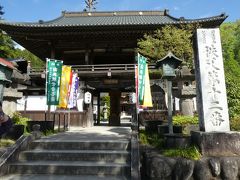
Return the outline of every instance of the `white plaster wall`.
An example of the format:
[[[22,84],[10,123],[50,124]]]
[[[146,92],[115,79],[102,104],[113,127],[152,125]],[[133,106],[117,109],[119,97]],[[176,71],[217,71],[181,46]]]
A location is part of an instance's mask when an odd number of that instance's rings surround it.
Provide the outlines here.
[[[26,110],[29,111],[33,110],[36,111],[46,111],[48,110],[48,106],[46,104],[46,96],[22,96],[24,97],[18,100],[17,101],[17,111],[24,111],[25,103],[26,101],[27,105]],[[83,112],[83,99],[81,98],[80,97],[77,101],[77,107],[80,112]],[[55,111],[57,107],[58,106],[51,106],[51,111]]]
[[[46,96],[24,96],[24,97],[17,101],[17,110],[20,111],[24,111],[25,102],[27,103],[26,110],[31,111],[31,110],[35,110],[44,111],[48,109],[47,105],[46,104]],[[51,111],[54,111],[56,108],[56,106],[51,106]]]

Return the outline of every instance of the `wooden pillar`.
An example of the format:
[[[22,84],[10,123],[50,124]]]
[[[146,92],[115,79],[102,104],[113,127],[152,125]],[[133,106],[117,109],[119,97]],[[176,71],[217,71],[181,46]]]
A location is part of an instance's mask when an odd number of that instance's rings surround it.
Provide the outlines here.
[[[25,96],[24,109],[24,114],[26,117],[27,112],[26,114],[27,108],[27,104],[28,96],[28,92],[26,92]]]
[[[121,91],[117,90],[112,90],[109,92],[110,98],[110,112],[109,125],[114,126],[119,126],[120,124],[120,103]]]
[[[87,117],[86,121],[87,119],[86,126],[86,127],[90,127],[94,126],[93,111],[93,107],[91,102],[88,106],[87,104],[86,117]]]
[[[97,103],[97,125],[100,125],[100,92],[98,92]]]
[[[89,65],[89,50],[86,50],[85,53],[85,64],[88,65]]]

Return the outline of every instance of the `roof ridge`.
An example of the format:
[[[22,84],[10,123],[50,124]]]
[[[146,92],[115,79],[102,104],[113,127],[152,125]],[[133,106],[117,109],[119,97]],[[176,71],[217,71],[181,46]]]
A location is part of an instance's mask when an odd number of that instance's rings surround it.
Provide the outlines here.
[[[210,16],[211,17],[198,18],[194,18],[190,19],[190,18],[181,17],[177,18],[172,16],[168,14],[169,17],[177,21],[204,21],[212,19],[220,19],[224,18],[225,19],[229,16],[225,14],[227,13],[221,13],[220,15]]]
[[[77,11],[62,11],[62,16],[67,17],[72,17],[76,16],[80,17],[89,16],[108,16],[137,16],[141,15],[145,16],[150,15],[154,15],[163,16],[168,14],[168,10],[159,11],[150,11],[142,10],[144,11],[138,10],[139,11],[135,10],[137,11],[95,11],[91,12]]]

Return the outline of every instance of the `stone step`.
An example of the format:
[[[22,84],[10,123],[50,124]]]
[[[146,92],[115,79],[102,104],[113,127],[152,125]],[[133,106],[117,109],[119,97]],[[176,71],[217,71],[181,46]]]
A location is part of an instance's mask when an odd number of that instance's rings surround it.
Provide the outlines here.
[[[30,151],[24,151],[20,153],[19,157],[19,161],[34,161],[39,160],[44,161],[42,160],[51,161],[89,161],[108,162],[125,163],[130,162],[130,153],[127,151],[106,150],[42,150],[37,149]]]
[[[125,163],[110,163],[102,162],[70,161],[29,161],[25,162],[16,162],[18,163],[9,164],[9,173],[18,174],[46,174],[67,175],[108,175],[125,176],[130,177],[130,165]]]
[[[128,150],[130,146],[129,145],[129,140],[107,140],[109,141],[103,140],[78,140],[74,141],[68,140],[44,140],[40,139],[31,143],[29,147],[31,149],[44,149],[67,150]]]
[[[28,174],[24,175],[18,174],[11,174],[13,175],[2,176],[0,179],[3,180],[129,180],[131,179],[123,176],[106,176],[96,175],[92,176],[88,175],[81,175],[77,176],[67,175],[53,175],[35,174]]]

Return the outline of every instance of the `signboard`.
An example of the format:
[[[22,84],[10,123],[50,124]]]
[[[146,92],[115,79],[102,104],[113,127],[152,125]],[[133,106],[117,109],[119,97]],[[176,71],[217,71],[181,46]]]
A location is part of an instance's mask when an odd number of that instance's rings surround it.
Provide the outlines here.
[[[228,110],[226,92],[223,63],[221,43],[220,40],[220,32],[218,28],[212,29],[197,29],[197,44],[198,50],[197,61],[195,62],[196,76],[197,86],[198,94],[197,92],[198,104],[198,110],[200,122],[200,129],[207,132],[216,131],[230,131]]]
[[[142,57],[139,53],[138,56],[138,91],[139,103],[140,105],[143,104],[144,94],[145,84],[145,80],[146,64],[147,60],[143,55]]]
[[[84,103],[86,104],[90,104],[92,99],[92,96],[90,92],[86,92],[84,95]]]
[[[113,85],[118,84],[118,79],[104,79],[103,82],[104,84],[109,85]]]
[[[47,82],[46,80],[47,88],[47,105],[58,105],[59,103],[60,85],[61,76],[62,70],[62,66],[63,62],[61,61],[49,59],[47,59]]]
[[[164,63],[163,66],[163,76],[168,77],[175,77],[176,75],[175,76],[175,71],[174,64],[172,64]]]

